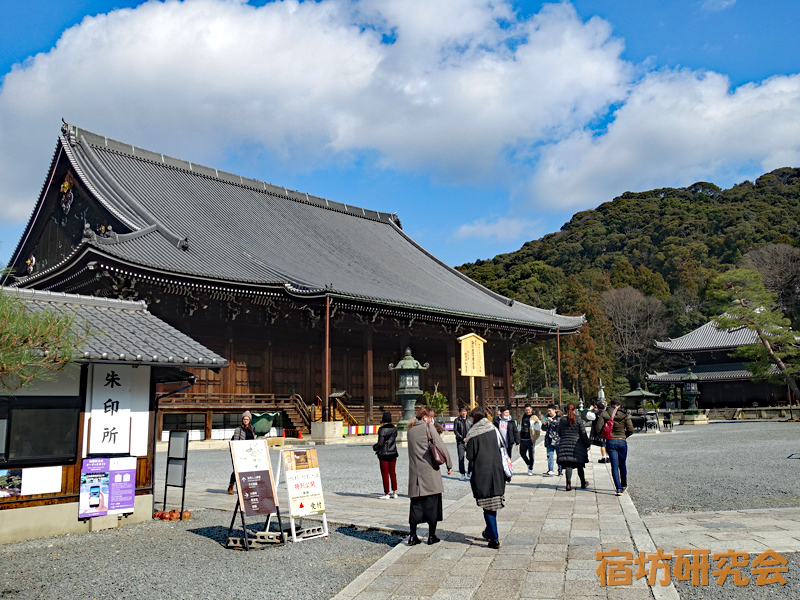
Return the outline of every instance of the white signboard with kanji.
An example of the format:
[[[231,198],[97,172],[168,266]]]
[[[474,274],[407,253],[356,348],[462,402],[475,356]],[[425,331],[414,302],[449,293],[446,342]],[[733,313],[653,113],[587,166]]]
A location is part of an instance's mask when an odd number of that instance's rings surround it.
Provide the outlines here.
[[[485,377],[484,345],[487,341],[473,332],[464,336],[458,337],[461,347],[461,365],[460,374],[463,376]]]
[[[147,456],[150,422],[150,366],[124,365],[109,363],[97,363],[90,366],[89,387],[87,406],[87,424],[89,431],[84,448],[84,458],[89,454],[128,454],[132,456]]]

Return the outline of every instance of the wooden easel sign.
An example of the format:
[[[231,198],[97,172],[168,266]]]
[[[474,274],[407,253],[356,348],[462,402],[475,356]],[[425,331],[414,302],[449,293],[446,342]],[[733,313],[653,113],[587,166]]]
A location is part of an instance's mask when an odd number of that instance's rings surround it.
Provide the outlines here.
[[[230,448],[237,484],[239,505],[246,516],[266,516],[275,512],[278,505],[278,499],[269,454],[267,440],[243,440],[230,442]]]
[[[227,548],[259,548],[266,544],[283,543],[282,526],[275,478],[270,461],[267,439],[259,440],[242,440],[229,442],[231,455],[238,491],[238,497],[226,542]],[[245,516],[267,516],[263,531],[258,533],[255,540],[249,541]],[[240,511],[243,533],[243,538],[232,538],[231,534],[236,517]],[[281,532],[277,534],[268,533],[269,517],[273,513],[277,515]]]

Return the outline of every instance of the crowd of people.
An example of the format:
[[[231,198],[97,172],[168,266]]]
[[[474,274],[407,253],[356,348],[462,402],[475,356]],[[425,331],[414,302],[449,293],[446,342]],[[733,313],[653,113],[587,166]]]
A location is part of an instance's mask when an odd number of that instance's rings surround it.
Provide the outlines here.
[[[599,402],[587,412],[587,424],[582,420],[574,403],[567,404],[565,413],[556,404],[550,404],[541,419],[527,403],[518,425],[511,415],[511,407],[498,410],[495,416],[479,407],[470,410],[462,406],[453,424],[458,458],[458,469],[461,481],[469,480],[476,504],[483,510],[485,525],[482,535],[490,548],[500,548],[496,513],[505,506],[505,486],[511,479],[511,459],[514,449],[518,449],[525,463],[528,476],[533,475],[535,443],[543,432],[547,461],[545,476],[565,476],[564,491],[572,490],[572,474],[576,470],[581,489],[590,486],[584,474],[591,445],[599,446],[601,453],[600,463],[610,462],[617,496],[623,494],[627,486],[627,437],[634,433],[631,418],[616,399],[609,403]],[[422,544],[417,534],[418,524],[428,525],[428,545],[441,541],[436,535],[437,524],[443,519],[442,496],[443,492],[442,471],[452,474],[453,463],[442,437],[442,428],[435,420],[435,411],[422,406],[409,424],[407,437],[409,468],[408,495],[410,499],[409,520],[410,532],[409,545]],[[383,499],[397,498],[395,464],[398,457],[396,428],[389,412],[384,412],[374,449],[379,460],[384,492]]]

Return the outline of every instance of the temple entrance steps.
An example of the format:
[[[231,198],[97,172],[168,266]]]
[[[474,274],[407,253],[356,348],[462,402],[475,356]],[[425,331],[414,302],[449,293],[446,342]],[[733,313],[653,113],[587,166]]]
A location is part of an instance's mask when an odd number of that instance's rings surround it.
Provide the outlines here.
[[[707,416],[708,420],[735,420],[738,409],[734,408],[713,408],[708,411]]]

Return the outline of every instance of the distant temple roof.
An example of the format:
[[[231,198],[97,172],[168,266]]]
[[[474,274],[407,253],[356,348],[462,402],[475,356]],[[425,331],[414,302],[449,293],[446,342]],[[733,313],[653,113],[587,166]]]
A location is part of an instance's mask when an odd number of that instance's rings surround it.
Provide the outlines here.
[[[21,301],[32,311],[56,311],[74,315],[74,334],[83,335],[88,327],[89,334],[79,348],[79,362],[112,362],[124,364],[144,364],[162,367],[221,367],[226,365],[226,360],[150,313],[145,303],[43,291],[0,287],[0,291]]]
[[[671,339],[667,342],[655,342],[655,346],[660,350],[679,353],[697,351],[726,350],[754,344],[759,342],[757,335],[752,331],[747,329],[727,330],[719,330],[714,325],[712,320],[695,330],[675,339]]]
[[[747,363],[736,362],[736,363],[699,365],[692,365],[668,372],[658,372],[647,375],[648,381],[659,383],[681,383],[688,370],[691,369],[701,382],[714,381],[739,380],[749,380],[753,378],[752,374],[747,368]],[[770,367],[769,374],[774,375],[781,374],[777,367],[773,365]]]
[[[20,280],[14,285],[45,287],[45,281],[88,253],[162,275],[172,274],[212,284],[279,287],[295,297],[332,297],[550,330],[573,331],[586,322],[583,316],[564,316],[508,299],[483,287],[430,254],[402,231],[398,216],[330,201],[169,157],[106,138],[65,123],[54,161],[63,153],[87,190],[126,229],[103,238],[91,232],[65,260]],[[45,197],[43,192],[28,226],[29,230]],[[26,238],[26,234],[15,252],[15,261]]]

